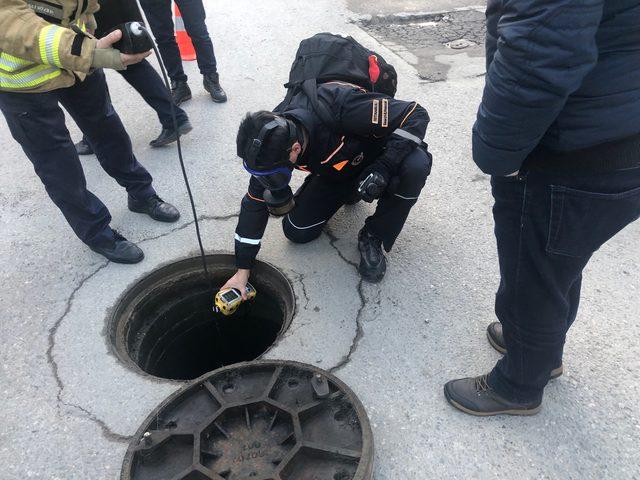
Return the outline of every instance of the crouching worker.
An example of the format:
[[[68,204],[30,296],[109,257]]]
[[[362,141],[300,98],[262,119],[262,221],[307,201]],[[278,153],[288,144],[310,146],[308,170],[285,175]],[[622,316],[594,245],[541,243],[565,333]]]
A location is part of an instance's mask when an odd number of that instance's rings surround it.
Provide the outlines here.
[[[356,85],[334,81],[321,84],[317,87],[318,105],[314,108],[308,96],[301,91],[274,112],[263,111],[248,114],[240,125],[237,141],[237,149],[247,171],[251,174],[248,191],[243,200],[235,237],[236,264],[239,270],[224,287],[239,289],[242,293],[260,246],[269,215],[283,216],[282,223],[285,236],[294,243],[307,243],[319,237],[327,221],[345,204],[362,200],[369,202],[378,201],[375,213],[367,219],[357,237],[361,257],[359,272],[366,281],[379,282],[386,272],[386,260],[382,248],[389,252],[402,229],[411,209],[416,202],[430,172],[431,157],[423,140],[429,120],[426,110],[416,103],[397,100],[380,93],[371,93]],[[289,183],[294,168],[309,173],[299,190],[293,195]],[[323,108],[323,119],[315,112]]]

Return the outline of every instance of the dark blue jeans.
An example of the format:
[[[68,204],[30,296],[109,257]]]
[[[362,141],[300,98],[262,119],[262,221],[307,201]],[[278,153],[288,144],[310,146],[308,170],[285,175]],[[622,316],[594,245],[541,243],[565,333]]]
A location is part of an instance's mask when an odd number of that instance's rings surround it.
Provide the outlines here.
[[[640,217],[640,168],[595,175],[562,175],[549,173],[529,172],[516,177],[492,177],[492,191],[496,202],[493,209],[500,267],[501,281],[496,299],[496,314],[502,325],[508,353],[496,365],[489,377],[489,383],[500,394],[512,400],[529,401],[541,399],[551,371],[561,365],[566,334],[576,317],[580,299],[582,272],[595,251],[622,229]]]
[[[184,72],[178,46],[175,39],[172,7],[171,0],[141,0],[141,4],[158,45],[163,62],[172,81],[187,81],[187,76]],[[206,26],[206,14],[202,0],[176,0],[184,22],[185,29],[191,38],[195,49],[200,73],[204,75],[215,74],[217,71],[216,60],[213,45]]]
[[[155,194],[152,184],[152,177],[133,155],[130,139],[110,100],[103,71],[99,70],[71,87],[46,93],[34,94],[0,92],[0,109],[4,114],[13,137],[19,142],[45,187],[48,194],[61,211],[78,237],[90,246],[108,246],[113,240],[113,234],[109,226],[111,216],[105,205],[87,189],[84,173],[75,148],[65,124],[65,117],[60,105],[64,106],[90,142],[103,169],[136,199],[144,199]]]

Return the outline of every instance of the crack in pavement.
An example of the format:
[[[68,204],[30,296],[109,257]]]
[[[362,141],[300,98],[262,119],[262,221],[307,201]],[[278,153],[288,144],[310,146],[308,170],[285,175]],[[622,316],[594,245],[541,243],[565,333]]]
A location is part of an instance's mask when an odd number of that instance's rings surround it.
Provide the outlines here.
[[[360,342],[364,336],[364,330],[362,324],[362,315],[368,303],[363,291],[363,284],[364,280],[361,278],[357,286],[357,290],[360,301],[360,306],[356,315],[356,332],[348,352],[337,364],[328,370],[330,373],[334,373],[349,364],[358,347]],[[354,262],[345,257],[336,244],[338,237],[337,237],[327,229],[323,230],[329,239],[329,243],[343,261],[358,270],[358,265]]]
[[[60,405],[79,410],[87,415],[86,418],[95,423],[100,427],[103,435],[107,440],[119,442],[128,441],[130,437],[125,437],[110,430],[105,423],[86,410],[81,406],[66,402],[61,398],[65,387],[59,374],[59,368],[53,354],[56,340],[55,338],[60,326],[70,310],[77,293],[88,281],[109,265],[110,261],[106,261],[87,276],[82,279],[74,289],[68,299],[63,313],[49,330],[48,335],[48,346],[46,355],[58,388],[56,396],[57,406],[58,411],[60,412]]]
[[[159,235],[145,238],[137,242],[139,244],[154,240],[160,239],[187,228],[194,225],[195,221],[193,219],[181,225]],[[198,221],[223,221],[228,220],[239,217],[240,212],[236,212],[236,213],[224,215],[216,216],[206,215],[202,215],[198,216]]]
[[[305,278],[305,275],[292,269],[289,270],[296,276],[295,279],[296,280],[300,283],[302,291],[303,296],[305,300],[305,304],[303,308],[305,310],[307,310],[310,302],[310,298],[307,292],[306,286],[304,282]]]
[[[48,347],[46,353],[47,361],[51,368],[58,390],[56,395],[56,399],[58,412],[60,412],[60,405],[63,405],[71,409],[75,409],[83,413],[82,417],[98,425],[105,439],[112,442],[126,442],[130,441],[132,437],[119,434],[111,430],[107,424],[90,411],[79,405],[71,403],[65,402],[62,397],[65,386],[60,376],[58,364],[55,359],[53,351],[56,344],[56,335],[62,323],[70,311],[77,292],[92,278],[109,265],[111,262],[107,260],[89,274],[83,278],[73,290],[66,302],[65,309],[62,314],[55,322],[48,332]],[[140,244],[165,237],[189,227],[196,222],[192,220],[161,234],[153,237],[148,237],[136,242]],[[198,221],[207,221],[214,220],[223,221],[238,217],[239,213],[217,216],[202,215],[198,217]]]

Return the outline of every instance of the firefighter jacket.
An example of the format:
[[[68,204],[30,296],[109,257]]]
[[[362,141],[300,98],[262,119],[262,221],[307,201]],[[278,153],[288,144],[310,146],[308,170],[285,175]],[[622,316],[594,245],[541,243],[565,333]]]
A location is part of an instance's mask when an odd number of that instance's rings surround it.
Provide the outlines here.
[[[401,101],[379,93],[371,93],[357,86],[341,82],[328,82],[318,86],[318,98],[328,109],[334,121],[330,126],[323,122],[304,93],[296,94],[288,106],[275,112],[303,126],[308,135],[307,143],[294,168],[299,170],[324,177],[336,182],[350,182],[354,183],[365,168],[376,162],[382,162],[393,176],[404,159],[416,148],[422,144],[429,120],[428,112],[416,102]],[[269,215],[263,198],[264,188],[253,176],[249,183],[248,191],[242,201],[240,215],[235,236],[236,267],[245,269],[252,268],[266,227]]]
[[[0,0],[0,91],[13,92],[39,93],[72,86],[78,79],[82,81],[92,68],[107,68],[124,69],[119,52],[114,49],[96,49],[97,40],[86,31],[94,31],[96,26],[93,14],[99,9],[98,0]]]

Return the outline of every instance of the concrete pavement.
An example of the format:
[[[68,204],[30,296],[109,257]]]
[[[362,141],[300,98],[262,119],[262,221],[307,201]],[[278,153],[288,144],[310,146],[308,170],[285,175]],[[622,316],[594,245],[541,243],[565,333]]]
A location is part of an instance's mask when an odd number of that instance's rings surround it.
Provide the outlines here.
[[[221,80],[231,99],[226,105],[213,105],[201,87],[195,63],[187,65],[195,98],[185,105],[196,130],[184,139],[185,156],[202,223],[207,251],[232,251],[235,216],[248,179],[235,156],[235,133],[245,111],[274,107],[285,92],[282,87],[299,40],[322,30],[350,34],[395,64],[401,77],[398,97],[419,100],[433,118],[427,136],[435,160],[434,171],[390,258],[387,278],[377,286],[360,284],[355,268],[357,230],[372,207],[363,204],[341,210],[318,242],[297,248],[284,240],[277,221],[271,221],[260,257],[279,267],[293,283],[300,308],[287,334],[266,357],[305,361],[333,371],[360,396],[371,418],[376,444],[376,480],[448,478],[516,478],[635,479],[640,478],[640,368],[637,319],[640,313],[640,223],[631,226],[596,254],[586,273],[582,307],[566,348],[564,376],[547,387],[544,409],[537,417],[476,419],[455,411],[444,400],[441,387],[448,379],[487,372],[499,357],[485,340],[484,328],[493,318],[493,297],[498,280],[488,181],[470,160],[470,131],[482,90],[484,58],[466,53],[437,56],[437,62],[448,67],[444,78],[436,84],[420,79],[413,65],[384,45],[386,32],[371,35],[357,25],[365,10],[351,11],[340,1],[265,0],[261,2],[209,0],[206,4],[209,25],[219,58]],[[111,352],[105,328],[108,313],[127,286],[164,263],[197,253],[186,194],[173,147],[154,151],[146,144],[160,131],[153,113],[117,74],[108,75],[115,105],[128,128],[140,160],[153,173],[160,195],[176,204],[184,214],[179,225],[161,225],[126,210],[126,194],[101,170],[93,156],[83,159],[89,186],[111,208],[114,226],[143,247],[148,257],[139,266],[110,265],[76,240],[44,191],[31,166],[0,119],[0,370],[0,479],[95,480],[117,479],[128,440],[151,410],[181,384],[156,380],[128,370]],[[412,2],[373,2],[373,8],[387,14]]]

